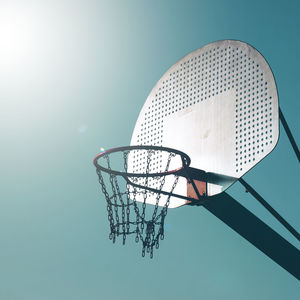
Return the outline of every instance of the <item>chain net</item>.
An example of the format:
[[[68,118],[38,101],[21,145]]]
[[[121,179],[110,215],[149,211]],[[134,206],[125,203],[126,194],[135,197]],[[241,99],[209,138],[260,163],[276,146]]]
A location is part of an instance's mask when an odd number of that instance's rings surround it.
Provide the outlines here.
[[[158,249],[160,244],[160,240],[163,240],[165,235],[164,228],[165,220],[170,202],[170,195],[164,195],[165,199],[163,205],[159,205],[162,195],[159,191],[163,190],[167,176],[170,183],[170,176],[173,183],[168,186],[168,192],[172,193],[178,182],[178,175],[174,174],[154,177],[130,177],[130,181],[143,186],[144,188],[134,186],[128,182],[124,176],[116,175],[112,173],[102,171],[98,167],[97,172],[102,191],[105,196],[107,207],[108,218],[110,229],[109,238],[114,244],[118,237],[121,238],[124,246],[128,236],[133,236],[136,243],[142,243],[142,256],[144,257],[147,251],[152,259],[154,248]],[[153,150],[143,150],[141,155],[146,155],[144,170],[146,176],[152,168],[151,163],[155,163],[155,159],[151,159],[155,154]],[[126,173],[128,168],[128,158],[130,154],[131,150],[123,150],[121,156],[123,163],[121,167]],[[163,172],[168,172],[171,160],[177,155],[171,152],[166,156],[165,164],[162,168]],[[111,162],[112,160],[109,154],[103,154],[102,159],[107,169],[112,171]],[[155,202],[152,206],[147,203],[147,198],[150,194],[154,195]],[[151,192],[145,188],[155,185],[157,192]]]

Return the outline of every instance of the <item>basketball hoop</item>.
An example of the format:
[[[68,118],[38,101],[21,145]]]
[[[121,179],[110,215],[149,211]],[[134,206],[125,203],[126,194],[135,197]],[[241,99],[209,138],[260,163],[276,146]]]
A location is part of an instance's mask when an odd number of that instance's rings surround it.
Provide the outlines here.
[[[190,164],[190,158],[184,153],[174,149],[155,146],[128,146],[111,149],[103,152],[95,157],[94,162],[101,187],[107,202],[107,209],[110,228],[109,238],[115,243],[116,237],[121,236],[124,244],[129,235],[135,236],[135,242],[142,241],[142,255],[144,258],[146,250],[153,258],[153,248],[159,248],[159,240],[164,240],[164,225],[171,197],[180,197],[187,200],[190,198],[179,195],[173,193],[179,178]],[[136,157],[142,158],[144,155],[146,163],[141,166],[132,166],[127,163]],[[150,193],[155,202],[150,204],[146,201]]]

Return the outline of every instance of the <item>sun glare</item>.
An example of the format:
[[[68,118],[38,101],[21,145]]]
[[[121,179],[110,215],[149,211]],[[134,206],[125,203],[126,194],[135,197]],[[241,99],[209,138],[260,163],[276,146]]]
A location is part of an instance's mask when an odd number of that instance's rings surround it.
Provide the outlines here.
[[[34,17],[30,10],[27,10],[23,7],[6,7],[0,11],[0,65],[2,69],[2,72],[4,67],[5,72],[14,72],[27,66],[34,58],[36,48],[38,45],[38,28],[35,23]]]

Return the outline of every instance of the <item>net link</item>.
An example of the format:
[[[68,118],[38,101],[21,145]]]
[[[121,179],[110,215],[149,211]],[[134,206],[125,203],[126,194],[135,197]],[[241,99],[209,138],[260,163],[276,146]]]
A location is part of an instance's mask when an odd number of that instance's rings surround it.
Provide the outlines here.
[[[171,175],[159,176],[155,179],[158,183],[158,191],[155,195],[155,204],[151,205],[147,204],[147,198],[150,192],[146,189],[152,179],[146,176],[142,178],[144,189],[127,184],[122,183],[123,177],[109,173],[104,172],[97,168],[97,172],[102,191],[105,197],[107,204],[108,219],[110,228],[109,239],[115,243],[117,237],[121,237],[124,246],[128,236],[133,235],[136,243],[142,243],[142,254],[143,258],[148,252],[153,259],[153,250],[159,248],[160,240],[164,240],[164,228],[165,220],[170,202],[170,195],[166,196],[165,205],[159,206],[162,194],[159,191],[163,190],[167,176],[173,176],[174,180],[169,192],[171,194],[177,185],[179,177],[178,175]],[[147,151],[145,174],[149,173],[151,166],[151,158],[154,153],[151,149]],[[130,151],[124,149],[122,157],[124,170],[127,172],[128,164],[128,156]],[[171,152],[168,155],[166,164],[164,168],[164,172],[168,172],[172,158],[177,155]],[[105,154],[103,157],[106,162],[107,169],[111,171],[111,164],[109,155]],[[141,178],[131,178],[132,182],[140,182]],[[142,202],[137,200],[137,196],[142,197]]]

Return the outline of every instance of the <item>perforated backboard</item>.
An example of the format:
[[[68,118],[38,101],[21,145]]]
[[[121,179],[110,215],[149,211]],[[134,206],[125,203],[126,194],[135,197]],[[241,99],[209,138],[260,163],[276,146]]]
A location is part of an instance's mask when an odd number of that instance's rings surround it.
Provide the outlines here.
[[[240,41],[225,40],[212,43],[192,52],[181,59],[170,68],[155,85],[147,99],[140,113],[134,129],[130,145],[153,145],[174,148],[187,153],[191,159],[191,167],[209,172],[228,176],[229,180],[217,183],[207,183],[207,196],[215,195],[223,191],[253,167],[274,149],[279,136],[278,96],[274,78],[271,69],[262,55],[250,45]],[[129,169],[137,171],[142,162],[137,157],[130,160]],[[176,192],[187,195],[186,181],[179,183]],[[184,200],[172,197],[170,207],[176,207],[185,204]],[[151,203],[151,196],[147,202]]]

